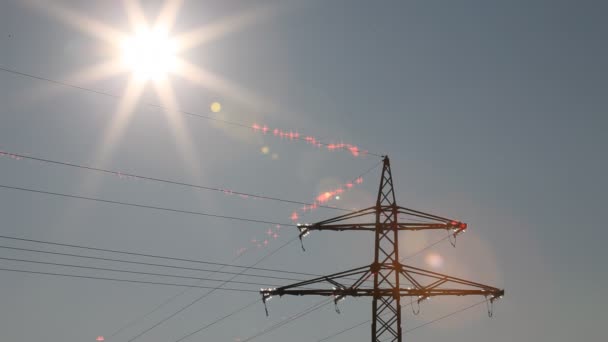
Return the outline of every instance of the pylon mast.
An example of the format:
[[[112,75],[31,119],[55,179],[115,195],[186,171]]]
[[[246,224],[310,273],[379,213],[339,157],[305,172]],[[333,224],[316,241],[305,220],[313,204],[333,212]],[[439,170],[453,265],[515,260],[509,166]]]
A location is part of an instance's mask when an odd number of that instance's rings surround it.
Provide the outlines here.
[[[491,302],[504,295],[504,290],[458,278],[402,264],[399,257],[399,230],[418,230],[445,229],[455,236],[467,229],[466,223],[398,206],[395,197],[389,158],[385,156],[383,160],[383,169],[377,199],[375,206],[333,218],[310,225],[298,225],[301,239],[313,230],[355,231],[375,231],[374,262],[369,265],[273,289],[262,289],[261,292],[264,303],[273,296],[294,295],[310,295],[333,296],[336,303],[347,296],[372,296],[372,315],[371,342],[402,342],[401,311],[401,297],[415,297],[418,304],[423,300],[435,296],[450,296],[483,295]],[[423,222],[399,222],[400,215],[416,216]],[[314,289],[302,289],[311,285],[325,283],[331,288]],[[363,217],[375,215],[375,222],[364,223],[348,221],[361,221]],[[367,286],[368,280],[373,277],[373,288]],[[345,281],[353,282],[346,286]],[[408,283],[406,288],[404,281]]]

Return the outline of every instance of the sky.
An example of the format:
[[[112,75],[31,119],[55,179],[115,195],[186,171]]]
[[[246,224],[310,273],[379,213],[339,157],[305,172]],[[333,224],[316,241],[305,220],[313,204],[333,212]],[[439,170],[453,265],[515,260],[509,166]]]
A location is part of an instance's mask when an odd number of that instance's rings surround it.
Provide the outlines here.
[[[114,53],[107,42],[59,14],[63,8],[94,21],[128,34],[132,30],[123,1],[53,1],[42,7],[18,0],[0,1],[0,67],[105,93],[114,97],[0,70],[0,149],[5,152],[260,195],[307,202],[356,178],[381,161],[375,154],[390,156],[398,204],[467,222],[469,230],[458,237],[455,249],[446,240],[404,262],[420,267],[506,289],[504,299],[496,302],[490,319],[483,304],[405,334],[405,341],[603,341],[608,274],[605,224],[608,110],[607,2],[601,1],[521,0],[505,1],[373,1],[345,0],[313,1],[183,1],[171,32],[182,33],[202,28],[211,38],[179,54],[191,64],[216,76],[196,81],[194,72],[168,76],[180,110],[206,117],[184,115],[149,105],[162,102],[149,81],[120,133],[113,135],[131,73],[126,71],[103,78],[78,79],[78,73],[106,60]],[[116,205],[1,188],[0,193],[0,235],[126,251],[250,266],[297,236],[296,228]],[[177,287],[0,271],[0,336],[7,341],[93,341],[101,335],[108,341],[126,342],[206,292],[194,288],[109,339],[110,335],[184,289]],[[0,155],[0,185],[283,223],[296,211],[302,221],[313,222],[338,215],[339,211],[321,208],[303,214],[299,205],[201,190],[23,159]],[[171,342],[258,299],[258,303],[198,333],[184,341],[241,341],[319,302],[319,297],[282,297],[268,302],[269,318],[256,292],[216,291],[134,341]],[[322,275],[372,263],[373,235],[368,232],[315,232],[304,239],[305,252],[295,239],[256,266]],[[256,339],[260,341],[316,341],[371,318],[371,300],[350,298],[340,304],[340,315],[331,304]],[[0,248],[0,257],[201,277],[205,273],[134,265]],[[418,316],[403,308],[404,331],[478,302],[480,297],[438,298],[422,303]],[[187,284],[193,280],[116,273],[1,260],[0,268]],[[381,169],[376,168],[330,204],[348,209],[374,205]],[[308,135],[329,143],[349,143],[372,153],[358,156],[254,131],[252,123]],[[146,259],[0,238],[0,246],[150,261]],[[445,236],[444,231],[401,233],[401,255],[408,255]],[[369,341],[369,323],[327,341]],[[146,18],[155,18],[164,1],[141,1]],[[240,277],[244,282],[290,283],[266,278]],[[225,287],[258,290],[260,285],[232,284]],[[219,113],[209,109],[214,101],[222,104]],[[173,261],[172,265],[201,266]]]

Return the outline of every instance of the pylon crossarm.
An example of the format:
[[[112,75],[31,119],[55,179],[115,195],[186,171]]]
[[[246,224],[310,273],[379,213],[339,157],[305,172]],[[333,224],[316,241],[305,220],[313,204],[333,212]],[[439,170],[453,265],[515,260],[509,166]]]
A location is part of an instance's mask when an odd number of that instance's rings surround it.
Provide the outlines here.
[[[451,219],[420,211],[412,209],[399,206],[397,209],[398,214],[402,214],[432,220],[441,222],[445,222],[456,221]]]
[[[426,285],[421,285],[421,288],[437,287],[444,284],[455,284],[467,286],[482,289],[491,292],[501,291],[494,287],[479,283],[443,274],[411,266],[400,264],[400,273],[405,277],[410,280],[414,279],[420,285],[423,279],[431,280],[432,282]]]
[[[371,207],[359,210],[346,214],[335,217],[325,220],[317,222],[310,226],[321,226],[334,223],[356,218],[368,215],[371,215],[375,213],[376,209],[375,207]]]
[[[328,224],[320,225],[316,224],[312,225],[302,224],[298,224],[297,226],[303,236],[304,235],[313,230],[322,231],[324,230],[329,231],[348,231],[352,230],[365,231],[376,231],[377,229],[384,230],[393,230],[393,226],[389,223],[385,224],[379,224],[370,222],[368,223],[355,223],[333,224]],[[426,230],[454,230],[454,231],[467,229],[465,228],[460,228],[451,224],[441,223],[423,223],[413,222],[411,223],[405,222],[397,224],[397,230],[407,230],[411,231]]]
[[[359,276],[354,284],[360,284],[370,270],[370,266],[365,266],[329,275],[319,277],[285,286],[273,289],[263,289],[259,292],[263,295],[268,294],[272,295],[277,294],[282,291],[298,288],[314,284],[324,283],[341,288],[347,288],[339,281],[340,279],[347,280],[351,277],[355,276]]]
[[[481,289],[428,289],[400,288],[397,292],[393,289],[381,289],[375,290],[371,288],[349,288],[315,289],[301,289],[287,290],[276,288],[278,289],[269,289],[267,292],[269,296],[277,296],[292,295],[296,296],[311,295],[329,296],[378,297],[394,297],[396,292],[401,297],[416,297],[423,299],[439,296],[459,296],[480,295],[493,299],[498,298],[504,295],[504,290],[495,289],[494,291]]]

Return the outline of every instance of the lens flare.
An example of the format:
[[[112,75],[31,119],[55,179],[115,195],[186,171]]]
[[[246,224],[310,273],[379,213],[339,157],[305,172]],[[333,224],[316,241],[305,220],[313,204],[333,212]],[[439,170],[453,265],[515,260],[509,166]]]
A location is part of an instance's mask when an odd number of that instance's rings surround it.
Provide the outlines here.
[[[218,102],[213,102],[210,106],[210,110],[214,113],[219,113],[221,111],[222,107],[222,105]]]
[[[434,268],[439,268],[443,266],[444,262],[444,260],[442,256],[436,253],[429,253],[425,258],[425,262],[429,265]]]
[[[323,148],[329,151],[348,151],[352,156],[357,157],[366,155],[369,152],[360,150],[360,148],[352,144],[342,143],[324,143],[313,136],[305,135],[307,136],[302,135],[296,130],[284,130],[277,128],[272,129],[264,124],[253,123],[250,128],[256,133],[264,134],[264,135],[272,133],[276,137],[287,140],[292,141],[296,140],[305,142],[307,144],[317,148]]]

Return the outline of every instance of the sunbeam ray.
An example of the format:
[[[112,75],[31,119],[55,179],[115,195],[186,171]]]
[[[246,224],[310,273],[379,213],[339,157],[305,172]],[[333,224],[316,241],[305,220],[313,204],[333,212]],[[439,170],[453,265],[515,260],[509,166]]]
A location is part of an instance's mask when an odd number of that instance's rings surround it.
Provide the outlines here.
[[[119,45],[126,35],[122,32],[110,26],[99,21],[86,16],[71,9],[60,5],[56,2],[27,0],[25,3],[35,9],[50,14],[58,19],[62,22],[67,24],[81,31],[114,45]]]
[[[178,151],[183,162],[187,164],[186,170],[190,172],[189,176],[200,182],[202,173],[200,160],[198,158],[191,140],[189,132],[184,122],[184,116],[180,113],[177,100],[169,79],[163,78],[153,83],[157,95],[165,111],[165,115],[169,124],[173,137],[177,144]]]
[[[178,52],[191,49],[198,46],[214,41],[228,34],[245,28],[273,15],[279,10],[276,7],[265,6],[259,7],[234,15],[219,19],[195,29],[176,35],[175,40],[179,48]]]
[[[247,89],[232,82],[221,76],[201,67],[196,66],[182,59],[176,59],[177,70],[176,74],[189,81],[232,98],[248,106],[260,109],[268,110],[273,107],[272,102],[261,98],[257,95]]]

